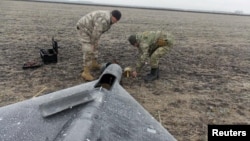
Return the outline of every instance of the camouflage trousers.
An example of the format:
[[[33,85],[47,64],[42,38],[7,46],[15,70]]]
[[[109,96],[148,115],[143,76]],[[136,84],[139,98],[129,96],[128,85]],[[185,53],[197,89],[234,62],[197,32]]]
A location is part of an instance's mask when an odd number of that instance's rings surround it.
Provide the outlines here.
[[[159,66],[159,61],[161,57],[162,57],[169,52],[172,48],[172,46],[161,46],[163,47],[159,47],[151,54],[150,59],[150,64],[151,68],[158,68]]]
[[[98,57],[99,52],[97,47],[96,46],[94,52],[92,48],[93,45],[89,42],[91,41],[90,36],[86,33],[84,29],[77,29],[78,34],[80,42],[81,42],[83,55],[83,67],[88,66],[90,66],[93,59],[97,59]]]

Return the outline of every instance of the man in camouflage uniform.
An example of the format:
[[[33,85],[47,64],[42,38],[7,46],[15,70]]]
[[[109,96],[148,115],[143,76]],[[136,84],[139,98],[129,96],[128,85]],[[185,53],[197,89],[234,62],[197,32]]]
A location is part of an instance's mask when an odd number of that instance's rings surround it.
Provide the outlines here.
[[[158,78],[159,76],[159,59],[168,52],[170,51],[173,46],[173,39],[172,34],[161,31],[144,31],[146,32],[139,33],[132,35],[129,36],[128,40],[130,44],[137,48],[139,51],[140,57],[137,62],[136,64],[136,68],[132,73],[132,74],[135,78],[137,75],[141,70],[144,65],[147,64],[147,59],[149,58],[151,68],[151,72],[143,79],[146,81],[152,81]]]
[[[121,12],[117,10],[109,11],[105,11],[97,10],[99,11],[94,11],[85,15],[77,22],[76,26],[82,46],[83,56],[83,64],[84,70],[82,74],[81,75],[84,79],[88,81],[92,81],[94,78],[91,74],[91,70],[100,69],[100,65],[97,63],[98,53],[98,42],[102,34],[110,29],[112,25],[119,21],[121,17]]]

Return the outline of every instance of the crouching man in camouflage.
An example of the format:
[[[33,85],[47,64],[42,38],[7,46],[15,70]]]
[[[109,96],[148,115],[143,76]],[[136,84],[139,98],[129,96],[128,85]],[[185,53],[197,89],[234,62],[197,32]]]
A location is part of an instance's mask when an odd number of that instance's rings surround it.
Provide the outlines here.
[[[94,78],[91,74],[91,70],[100,69],[100,65],[97,63],[98,53],[98,42],[102,34],[110,29],[112,25],[119,21],[121,17],[121,12],[118,10],[108,11],[104,11],[98,10],[100,11],[94,11],[85,15],[77,22],[76,26],[82,46],[83,56],[83,66],[84,70],[82,74],[81,75],[84,79],[88,81],[92,81]]]
[[[137,73],[139,73],[144,65],[147,64],[147,59],[149,58],[151,68],[151,72],[143,79],[146,81],[152,81],[159,78],[159,59],[168,52],[170,51],[173,46],[173,39],[172,34],[161,31],[144,31],[146,32],[138,33],[129,36],[128,40],[130,44],[137,48],[139,51],[140,56],[136,64],[136,68],[132,73],[133,77],[137,77]]]

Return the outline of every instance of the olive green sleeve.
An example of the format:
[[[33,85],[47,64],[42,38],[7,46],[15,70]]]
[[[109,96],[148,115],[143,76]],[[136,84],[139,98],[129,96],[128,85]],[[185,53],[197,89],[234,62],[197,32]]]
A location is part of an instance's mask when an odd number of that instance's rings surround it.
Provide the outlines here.
[[[145,64],[145,62],[149,55],[148,52],[149,45],[147,43],[141,42],[140,45],[140,47],[139,47],[141,51],[140,57],[138,59],[136,65],[136,71],[139,72],[140,72],[142,68]]]

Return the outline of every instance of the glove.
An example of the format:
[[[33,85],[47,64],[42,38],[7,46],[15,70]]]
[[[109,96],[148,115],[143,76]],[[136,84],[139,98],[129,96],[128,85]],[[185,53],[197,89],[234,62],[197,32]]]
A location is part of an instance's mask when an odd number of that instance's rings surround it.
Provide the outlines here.
[[[167,44],[167,40],[163,39],[164,38],[159,38],[156,43],[157,45],[157,46],[161,47],[162,46],[166,46]]]

